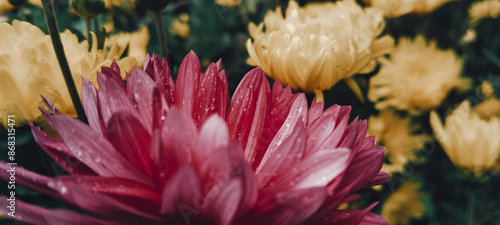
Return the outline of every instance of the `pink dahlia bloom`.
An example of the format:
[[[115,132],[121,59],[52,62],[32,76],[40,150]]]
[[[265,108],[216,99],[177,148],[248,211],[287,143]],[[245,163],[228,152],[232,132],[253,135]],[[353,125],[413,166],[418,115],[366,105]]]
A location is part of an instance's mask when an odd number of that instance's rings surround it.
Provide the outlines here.
[[[355,120],[348,125],[350,107],[334,105],[323,112],[323,103],[313,104],[309,109],[304,94],[292,94],[290,87],[284,88],[277,80],[272,89],[260,68],[253,69],[245,76],[237,88],[229,106],[229,92],[224,70],[220,71],[220,62],[212,63],[203,75],[200,71],[200,65],[196,54],[190,51],[181,64],[176,85],[171,78],[166,60],[160,61],[157,56],[147,57],[143,70],[135,67],[124,83],[120,77],[120,68],[115,64],[98,74],[99,91],[85,78],[82,90],[82,99],[89,121],[88,126],[77,120],[61,114],[46,100],[51,112],[42,110],[47,121],[59,133],[60,139],[54,139],[31,124],[35,139],[54,160],[71,174],[50,178],[17,167],[17,183],[63,200],[77,206],[85,215],[65,209],[46,209],[18,201],[15,219],[34,224],[229,224],[247,225],[264,224],[387,224],[383,219],[369,212],[374,204],[364,210],[337,210],[339,205],[356,198],[353,194],[360,189],[384,183],[390,175],[380,172],[383,161],[384,148],[375,145],[373,137],[366,137],[367,122]],[[6,210],[6,201],[0,201],[1,210]],[[4,172],[9,166],[3,162],[0,166]],[[8,179],[7,173],[1,173],[2,179]]]

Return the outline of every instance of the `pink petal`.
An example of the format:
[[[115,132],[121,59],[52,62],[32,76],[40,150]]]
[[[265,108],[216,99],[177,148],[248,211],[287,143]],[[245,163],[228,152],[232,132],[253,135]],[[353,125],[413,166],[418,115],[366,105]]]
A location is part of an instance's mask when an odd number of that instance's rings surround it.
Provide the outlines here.
[[[255,68],[246,74],[234,93],[226,120],[228,125],[229,132],[231,137],[239,141],[245,149],[245,158],[251,165],[256,157],[257,146],[260,135],[264,128],[266,115],[269,108],[270,90],[267,78],[260,68]]]
[[[220,149],[228,146],[230,141],[228,130],[225,122],[218,115],[213,115],[209,118],[208,118],[201,128],[199,138],[198,146],[204,146],[201,148],[197,149],[197,153],[193,155],[200,164],[207,159],[210,155],[215,154]]]
[[[374,147],[373,149],[357,152],[352,159],[350,164],[340,184],[336,187],[336,191],[331,191],[337,193],[341,193],[342,188],[348,190],[347,193],[353,193],[357,191],[363,187],[371,181],[379,172],[382,166],[384,159],[384,151],[385,151],[383,147]]]
[[[116,81],[117,85],[118,83],[122,89],[125,89],[125,85],[121,76],[120,69],[118,65],[114,59],[113,62],[108,69],[108,67],[101,67],[101,73],[106,76],[107,79],[111,79],[115,81]]]
[[[258,179],[259,187],[262,187],[267,184],[270,180],[274,179],[281,174],[294,167],[298,162],[302,161],[305,149],[306,139],[306,131],[302,121],[299,120],[296,124],[292,132],[289,137],[285,139],[269,157],[269,158],[273,160],[267,160],[262,162],[256,173]]]
[[[150,161],[150,152],[151,136],[147,129],[129,112],[124,111],[115,113],[111,118],[107,126],[106,134],[110,143],[137,169],[143,172],[149,176],[151,176]]]
[[[215,196],[210,202],[207,206],[207,210],[206,214],[215,224],[226,225],[230,225],[238,209],[241,199],[243,195],[243,185],[240,179],[231,179],[228,183],[219,189],[213,189],[212,193],[206,194],[209,196]]]
[[[207,190],[205,196],[203,203],[207,205],[214,204],[218,204],[214,198],[222,193],[228,191],[227,188],[236,188],[234,187],[228,187],[229,183],[236,182],[241,183],[241,195],[236,204],[238,205],[236,215],[241,215],[247,211],[251,207],[252,207],[257,199],[257,195],[258,189],[256,179],[253,170],[243,158],[241,154],[241,146],[235,141],[226,146],[221,147],[217,150],[216,150],[203,161],[199,170],[202,178],[203,190]]]
[[[199,90],[200,75],[201,75],[200,69],[200,65],[199,60],[196,54],[191,50],[183,60],[180,66],[177,79],[174,93],[175,103],[179,108],[186,112],[190,115],[193,115],[194,111],[194,102],[196,102],[196,97]]]
[[[359,225],[389,225],[389,224],[385,219],[380,216],[370,212],[368,212],[363,218]]]
[[[313,101],[311,107],[309,108],[308,117],[308,123],[312,123],[313,122],[323,114],[324,108],[324,102],[321,102],[317,103]]]
[[[134,104],[139,112],[142,120],[149,132],[151,132],[152,120],[153,120],[152,116],[153,92],[155,86],[155,82],[142,70],[136,67],[134,67],[131,72],[130,76],[127,80],[127,93],[132,97]]]
[[[81,161],[74,157],[71,151],[65,143],[61,140],[57,140],[53,138],[49,135],[33,125],[32,123],[28,123],[32,130],[33,135],[35,140],[42,148],[48,154],[64,169],[73,175],[97,175],[91,168],[86,165]],[[52,165],[53,169],[57,169],[54,167],[57,165]]]
[[[65,225],[69,224],[80,225],[87,225],[91,224],[100,225],[118,225],[122,223],[111,222],[98,219],[91,216],[80,214],[72,211],[61,209],[53,209],[49,210],[32,205],[16,199],[16,208],[15,217],[11,217],[7,215],[8,211],[6,211],[9,202],[5,200],[8,198],[5,196],[0,196],[0,208],[5,217],[11,218],[17,221],[29,224],[50,225]]]
[[[93,129],[102,133],[104,129],[104,125],[102,122],[102,118],[100,118],[100,113],[99,104],[97,96],[97,91],[94,85],[86,78],[82,76],[82,90],[81,88],[82,101],[89,124]]]
[[[163,125],[164,121],[169,110],[169,106],[163,95],[161,94],[159,89],[155,88],[153,92],[153,98],[152,109],[153,119],[152,124],[153,122],[152,129],[155,130],[155,129],[159,129],[164,126]]]
[[[191,161],[191,157],[194,151],[198,137],[198,133],[195,125],[191,117],[179,109],[174,108],[171,109],[166,118],[161,131],[161,135],[153,138],[153,139],[161,137],[161,141],[158,144],[158,140],[152,140],[157,143],[152,145],[155,147],[151,149],[151,153],[154,164],[154,168],[158,168],[153,171],[156,177],[157,185],[162,188],[164,185],[166,180],[174,174],[182,166]]]
[[[156,86],[160,91],[160,92],[164,97],[169,105],[173,105],[174,101],[174,83],[170,75],[170,69],[167,61],[165,57],[160,61],[158,56],[154,55],[154,53],[152,58],[148,53],[144,66],[144,71],[151,76],[150,77],[154,79]]]
[[[93,213],[109,216],[109,218],[124,218],[123,222],[132,218],[137,219],[142,217],[151,219],[156,217],[151,214],[146,213],[122,203],[105,195],[90,192],[83,186],[93,186],[88,183],[81,187],[73,178],[67,179],[51,178],[40,175],[24,169],[21,167],[16,167],[16,184],[62,199],[83,209]],[[0,160],[0,168],[4,171],[10,169],[10,166]],[[9,178],[7,173],[0,173],[0,177],[5,180]],[[146,185],[134,185],[137,187],[143,187]],[[107,190],[109,192],[113,192],[113,188],[110,186],[111,190]],[[120,186],[120,184],[115,184],[119,190]],[[106,179],[104,178],[93,178],[96,179]],[[122,184],[131,184],[131,182]],[[103,186],[101,190],[105,190]],[[113,181],[106,181],[110,183]]]
[[[320,146],[327,140],[332,133],[336,125],[336,117],[338,114],[340,107],[341,106],[335,105],[328,109],[318,118],[314,122],[308,121],[307,138],[307,145],[306,156],[316,152],[320,150]]]
[[[357,131],[357,136],[355,136],[355,140],[353,144],[352,144],[350,148],[353,149],[357,149],[355,150],[359,151],[361,150],[360,146],[368,144],[365,142],[367,130],[367,121],[365,120],[363,120],[358,122]],[[370,142],[373,144],[374,144],[374,142]],[[356,132],[351,132],[354,133]]]
[[[137,200],[145,200],[149,201],[149,204],[159,204],[161,195],[155,189],[150,186],[131,180],[122,178],[112,177],[86,176],[63,176],[61,177],[55,178],[55,180],[67,183],[75,183],[84,188],[90,191],[101,194],[109,195],[117,197],[126,197],[131,198]]]
[[[373,177],[371,181],[366,184],[363,188],[369,188],[374,186],[383,184],[387,182],[391,177],[391,175],[385,172],[381,171],[379,171],[379,173],[374,177]]]
[[[225,118],[229,105],[229,96],[228,82],[225,74],[225,70],[222,70],[219,74],[219,80],[217,90],[218,91],[217,95],[218,105],[217,103],[218,108],[217,111],[221,117]]]
[[[278,79],[274,83],[272,92],[272,96],[271,107],[268,114],[266,118],[266,123],[262,133],[259,138],[257,152],[253,166],[255,169],[261,163],[262,159],[268,148],[273,139],[287,118],[293,103],[296,98],[300,95],[298,94],[293,95],[289,86],[284,89]]]
[[[162,220],[162,218],[158,217],[157,212],[148,211],[141,209],[134,208],[132,204],[126,204],[102,194],[93,193],[86,189],[78,185],[66,186],[57,186],[61,183],[54,187],[62,191],[65,187],[67,192],[65,196],[64,200],[76,205],[84,210],[100,215],[104,218],[114,219],[118,222],[135,223],[147,223],[147,224]]]
[[[323,143],[321,146],[319,151],[339,147],[344,147],[346,146],[340,145],[340,141],[341,141],[348,125],[349,118],[349,114],[351,110],[351,106],[342,106],[339,111],[335,124],[337,124],[335,128],[331,134],[329,136]]]
[[[300,94],[295,100],[291,108],[286,120],[277,133],[274,137],[263,157],[261,162],[257,170],[257,174],[262,170],[261,166],[274,161],[275,155],[280,154],[277,151],[279,146],[290,136],[298,121],[302,121],[302,124],[306,124],[307,114],[307,101],[304,94]]]
[[[128,111],[134,114],[137,118],[141,118],[140,114],[137,111],[128,97],[126,92],[123,87],[122,89],[119,83],[114,80],[110,79],[106,79],[104,75],[98,73],[99,88],[98,97],[100,105],[99,107],[101,111],[102,118],[104,125],[108,124],[109,120],[114,113],[122,111]]]
[[[208,68],[205,74],[201,78],[200,85],[200,89],[197,95],[197,101],[194,110],[194,115],[195,123],[199,125],[203,123],[208,117],[216,112],[221,106],[218,105],[219,102],[217,98],[218,90],[220,86],[220,81],[218,76],[220,67],[219,67],[213,62]],[[225,115],[220,116],[226,116]]]
[[[194,168],[188,164],[181,167],[173,176],[168,182],[165,186],[162,196],[162,202],[161,213],[174,215],[177,214],[182,214],[183,212],[179,210],[190,209],[195,209],[193,205],[193,201],[195,200],[195,196],[199,195],[201,186],[200,185],[200,179]]]
[[[293,189],[301,189],[305,188],[326,186],[329,183],[346,169],[348,165],[348,160],[351,152],[349,149],[339,148],[326,151],[317,152],[305,159],[297,165],[295,165],[293,170],[288,171],[288,173],[282,175],[272,184],[268,188],[270,192],[283,191]]]
[[[11,170],[15,171],[16,185],[22,186],[42,193],[47,194],[54,196],[58,196],[58,193],[50,188],[48,188],[48,183],[52,181],[52,178],[46,177],[30,171],[23,168],[19,166],[11,166],[4,162],[5,161],[0,161],[0,169],[3,171],[0,174],[0,178],[5,181],[10,181]]]
[[[345,225],[360,224],[363,219],[369,212],[377,203],[374,203],[369,206],[363,210],[336,210],[330,213],[327,218],[326,218],[319,224],[338,225]],[[377,218],[376,222],[380,222],[381,220]],[[365,221],[369,221],[372,217],[370,214],[370,218],[369,219]],[[381,224],[379,223],[373,223],[376,224]],[[386,223],[380,223],[383,224],[388,224]]]
[[[126,159],[103,137],[96,131],[87,126],[78,120],[62,115],[54,115],[54,121],[55,129],[64,141],[76,158],[84,163],[101,176],[113,176],[131,179],[148,184],[152,184],[151,180],[132,166],[127,159]]]
[[[302,189],[278,193],[275,197],[262,200],[253,211],[248,214],[237,221],[235,224],[253,225],[257,224],[305,224],[304,220],[309,217],[320,208],[326,196],[326,192],[324,187],[316,187],[312,188]]]

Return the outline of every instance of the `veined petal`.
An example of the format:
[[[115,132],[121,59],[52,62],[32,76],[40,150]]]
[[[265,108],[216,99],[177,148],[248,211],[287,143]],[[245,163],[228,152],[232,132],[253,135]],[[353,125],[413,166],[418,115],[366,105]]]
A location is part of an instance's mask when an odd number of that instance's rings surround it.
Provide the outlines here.
[[[180,66],[174,92],[175,103],[178,107],[186,112],[190,115],[193,115],[197,94],[199,90],[200,74],[201,76],[199,59],[195,53],[192,50],[183,60]]]
[[[151,132],[152,128],[151,129],[153,117],[152,109],[153,99],[153,91],[155,87],[155,82],[142,70],[136,67],[135,66],[132,70],[130,75],[127,80],[127,92],[132,100],[137,110],[140,114],[140,117],[149,133]]]
[[[197,149],[197,154],[192,155],[201,163],[206,160],[206,158],[215,153],[220,149],[229,146],[230,139],[227,127],[223,119],[216,115],[213,115],[209,118],[208,118],[201,128],[200,132],[199,141],[199,146],[203,146],[203,148]]]
[[[108,141],[137,169],[141,171],[147,175],[151,176],[150,157],[150,151],[151,135],[143,125],[129,112],[124,111],[113,114],[107,125],[106,136],[108,137]]]
[[[268,114],[266,118],[266,123],[263,131],[259,138],[257,153],[253,166],[255,169],[260,164],[264,155],[267,151],[269,146],[273,139],[280,129],[286,120],[293,104],[296,98],[300,94],[292,94],[290,86],[283,88],[278,78],[274,83],[272,91],[272,96],[271,107]]]
[[[63,141],[55,139],[32,124],[28,123],[32,130],[32,133],[36,142],[41,146],[44,151],[52,157],[60,166],[71,174],[76,175],[96,175],[96,173],[88,166],[78,159],[74,157],[71,151],[68,147]],[[51,165],[55,169],[56,165]]]
[[[101,73],[105,75],[108,78],[106,79],[111,79],[115,81],[119,84],[121,88],[125,89],[125,84],[121,75],[120,68],[116,62],[117,61],[113,60],[113,63],[108,67],[105,66],[101,67]]]
[[[299,224],[316,211],[322,204],[326,196],[326,191],[324,187],[314,187],[305,189],[293,190],[278,193],[275,197],[271,198],[263,199],[258,203],[256,209],[250,212],[247,217],[243,217],[237,221],[237,224],[251,225],[252,224],[271,224],[275,225],[282,224]]]
[[[226,114],[229,106],[229,95],[230,97],[228,86],[228,82],[225,74],[225,70],[222,70],[219,74],[219,80],[217,90],[218,91],[217,95],[218,107],[217,112],[224,118]]]
[[[306,154],[309,155],[320,150],[320,146],[327,140],[333,131],[336,125],[335,121],[336,121],[340,107],[341,106],[335,105],[326,110],[321,116],[314,121],[308,121],[307,138],[307,147]]]
[[[351,151],[349,149],[339,148],[326,151],[317,152],[307,158],[296,166],[293,170],[281,175],[277,180],[268,187],[269,190],[278,191],[284,191],[292,189],[300,189],[314,187],[320,187],[325,186],[338,176],[340,174],[344,172],[348,165],[348,162]]]
[[[320,224],[329,225],[340,225],[363,224],[381,224],[388,225],[388,223],[384,220],[379,217],[375,218],[372,214],[369,214],[371,209],[377,205],[377,203],[374,203],[369,206],[363,210],[338,210],[331,212],[329,217],[320,222]],[[364,219],[367,214],[368,218]],[[373,221],[375,223],[369,223]],[[364,223],[361,222],[364,221]]]
[[[329,149],[337,147],[344,146],[340,145],[339,144],[346,131],[346,129],[348,125],[349,118],[349,114],[351,110],[351,107],[347,106],[345,107],[341,107],[335,123],[337,124],[334,130],[330,135],[323,143],[321,146],[319,151],[321,151],[325,149]]]
[[[369,188],[374,186],[383,184],[387,182],[391,177],[391,175],[385,172],[381,171],[379,171],[379,173],[374,177],[373,178],[370,182],[366,184],[363,188]]]
[[[270,163],[274,160],[273,156],[279,154],[277,151],[278,147],[289,137],[296,125],[295,125],[299,120],[302,121],[302,124],[306,124],[307,114],[307,102],[304,94],[297,96],[291,108],[287,118],[273,139],[264,155],[256,173],[260,173],[262,169],[262,165],[267,164],[267,161],[271,161]]]
[[[219,73],[220,65],[212,63],[208,68],[205,74],[201,77],[200,84],[200,88],[197,93],[197,101],[194,110],[193,118],[195,119],[195,123],[199,125],[203,123],[208,117],[216,112],[220,108],[217,94],[219,93],[218,88],[221,86],[219,77]],[[225,115],[219,115],[224,117]]]
[[[242,181],[238,179],[231,179],[228,183],[216,191],[215,196],[212,200],[211,198],[207,207],[207,217],[211,218],[217,224],[226,225],[230,225],[238,209],[241,200],[244,194],[243,191],[244,191]]]
[[[134,200],[147,200],[149,204],[159,204],[161,195],[152,187],[148,185],[131,180],[122,178],[114,177],[86,176],[63,176],[55,178],[56,182],[71,183],[75,183],[84,188],[90,191],[101,194],[110,195],[116,197],[123,197],[130,198]]]
[[[262,162],[256,173],[258,179],[259,187],[265,186],[270,180],[275,179],[288,170],[293,167],[303,159],[305,149],[306,139],[306,130],[304,126],[300,120],[296,124],[292,132],[289,137],[284,140],[282,144],[278,146],[276,150],[271,157],[274,160],[267,160]]]
[[[49,225],[64,225],[68,224],[81,225],[87,225],[91,224],[100,225],[120,225],[123,223],[117,223],[98,219],[94,217],[87,215],[77,213],[69,210],[61,209],[53,209],[49,210],[26,203],[20,200],[16,200],[16,210],[15,217],[12,218],[17,221],[22,222],[30,224]],[[5,216],[8,212],[6,211],[8,202],[6,196],[0,196],[1,201],[0,206],[1,210]]]
[[[308,123],[312,123],[322,115],[324,110],[324,102],[317,102],[313,101],[311,107],[309,108],[308,115]]]
[[[58,133],[76,158],[83,162],[98,174],[102,176],[113,176],[131,179],[148,184],[152,184],[151,180],[132,166],[113,146],[96,131],[87,126],[78,120],[62,115],[54,115],[54,128]]]
[[[153,142],[157,142],[151,150],[152,161],[155,163],[153,173],[156,176],[157,186],[163,188],[167,179],[175,174],[176,171],[185,164],[192,161],[192,155],[195,150],[198,134],[196,127],[191,117],[187,115],[178,109],[174,108],[169,111],[160,134],[153,137]],[[160,140],[155,140],[155,138],[160,138]]]
[[[128,111],[133,114],[138,118],[140,118],[139,114],[128,97],[124,88],[120,87],[120,84],[114,80],[108,79],[103,75],[98,73],[99,89],[98,97],[100,105],[99,108],[100,108],[103,121],[104,124],[107,124],[114,113],[122,111]]]
[[[200,179],[194,168],[190,165],[185,165],[180,168],[168,182],[165,186],[162,196],[162,202],[161,213],[173,215],[180,213],[181,215],[186,216],[186,211],[189,211],[189,213],[194,213],[198,214],[200,209],[196,209],[193,202],[195,200],[195,196],[201,193],[201,186]]]
[[[351,161],[345,175],[340,183],[336,188],[336,190],[340,190],[344,189],[349,190],[350,193],[356,192],[364,186],[374,178],[379,172],[382,166],[384,156],[385,148],[377,146],[371,149],[357,152],[351,160]]]
[[[165,57],[160,61],[158,57],[154,53],[152,58],[148,53],[144,66],[144,70],[150,77],[154,79],[156,86],[160,91],[160,92],[165,98],[169,105],[173,106],[174,100],[174,83],[170,75],[170,69],[167,61]]]
[[[266,78],[264,74],[260,68],[255,68],[248,73],[238,86],[233,96],[226,120],[228,124],[229,133],[232,138],[237,140],[241,143],[245,150],[245,158],[250,164],[254,161],[257,149],[257,144],[265,124],[265,119],[269,108],[270,88]]]
[[[82,102],[89,124],[93,129],[102,133],[104,129],[104,125],[102,122],[102,118],[100,114],[99,104],[97,95],[97,91],[94,85],[86,78],[82,76],[82,87],[81,92],[82,98]]]

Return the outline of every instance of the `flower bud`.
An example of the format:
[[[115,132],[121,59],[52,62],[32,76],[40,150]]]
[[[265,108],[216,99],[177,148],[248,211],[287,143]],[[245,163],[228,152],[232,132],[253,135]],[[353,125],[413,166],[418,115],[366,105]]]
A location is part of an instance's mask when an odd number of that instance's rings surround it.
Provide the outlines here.
[[[83,19],[92,18],[96,16],[102,12],[105,8],[105,4],[103,0],[71,0],[71,5],[79,16],[83,18]]]

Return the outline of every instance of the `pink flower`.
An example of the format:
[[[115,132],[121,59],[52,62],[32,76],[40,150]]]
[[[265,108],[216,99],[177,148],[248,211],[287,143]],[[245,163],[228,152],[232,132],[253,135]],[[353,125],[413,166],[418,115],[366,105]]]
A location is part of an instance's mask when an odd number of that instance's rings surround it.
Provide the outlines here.
[[[182,61],[175,86],[170,76],[166,60],[160,61],[157,56],[147,57],[143,70],[135,67],[124,83],[120,77],[120,68],[115,64],[98,74],[99,91],[87,79],[83,80],[82,99],[89,121],[89,127],[75,119],[62,115],[46,100],[51,112],[43,111],[45,118],[60,136],[60,140],[54,139],[31,124],[34,138],[53,159],[70,174],[53,178],[45,177],[18,167],[16,176],[18,184],[53,196],[79,207],[86,215],[62,209],[45,209],[18,201],[17,219],[28,223],[43,224],[265,224],[387,224],[383,219],[369,212],[373,205],[362,211],[336,210],[339,205],[356,198],[355,191],[386,182],[390,175],[380,172],[385,148],[374,145],[374,137],[366,137],[367,122],[356,119],[348,124],[350,107],[334,105],[323,112],[323,103],[313,104],[309,109],[304,94],[292,94],[290,87],[283,88],[278,79],[271,89],[264,73],[258,68],[251,70],[243,79],[237,88],[229,105],[228,85],[224,70],[220,71],[220,61],[210,65],[205,74],[201,74],[199,60],[193,51]],[[2,170],[10,167],[2,161],[0,165]],[[1,201],[1,210],[5,210],[6,201]],[[9,175],[1,173],[2,179],[7,180]]]

